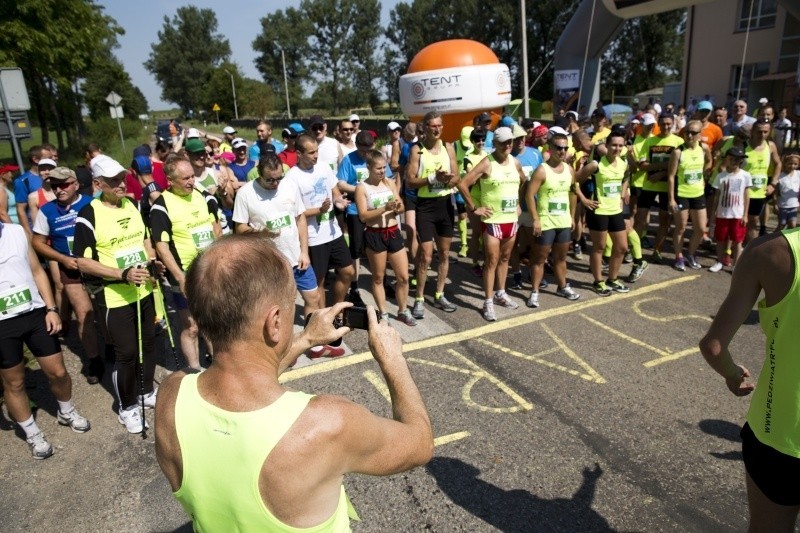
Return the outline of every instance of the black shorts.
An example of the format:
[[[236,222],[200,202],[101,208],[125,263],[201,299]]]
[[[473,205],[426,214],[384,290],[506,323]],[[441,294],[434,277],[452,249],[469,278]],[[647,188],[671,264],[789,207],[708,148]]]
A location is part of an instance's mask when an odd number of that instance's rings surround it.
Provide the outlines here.
[[[660,210],[664,211],[668,211],[668,192],[661,192],[642,190],[639,195],[637,201],[637,208],[644,209],[649,209],[655,205],[657,205]]]
[[[386,252],[395,253],[404,249],[404,241],[399,228],[399,224],[388,228],[366,228],[365,237],[366,247],[374,252],[379,253]]]
[[[11,318],[0,321],[0,369],[6,370],[17,366],[24,360],[23,353],[23,342],[35,357],[44,357],[53,355],[61,352],[61,347],[56,337],[48,334],[45,321],[46,311],[44,307],[34,309]]]
[[[629,185],[629,189],[631,197],[633,197],[637,198],[641,195],[642,189],[641,187],[637,187],[632,185]]]
[[[624,215],[620,213],[613,215],[598,215],[593,211],[587,209],[586,216],[586,221],[587,225],[591,231],[608,232],[618,232],[626,230]]]
[[[676,202],[678,206],[679,210],[700,210],[706,208],[705,196],[701,196],[696,198],[688,198],[676,197]]]
[[[415,195],[412,196],[408,195],[403,196],[404,206],[404,211],[416,211],[418,197]]]
[[[417,212],[416,223],[418,238],[419,242],[423,243],[433,241],[435,236],[447,238],[452,238],[454,233],[454,224],[455,212],[452,200],[450,194],[449,196],[434,198],[418,198],[417,203]]]
[[[309,247],[309,253],[311,264],[317,277],[317,281],[320,285],[324,279],[329,268],[332,267],[337,269],[341,268],[345,268],[353,265],[353,259],[342,235],[331,242]]]
[[[759,216],[766,202],[766,199],[756,199],[750,198],[749,202],[748,213],[749,216]]]
[[[572,239],[572,229],[568,227],[566,228],[554,228],[542,231],[541,235],[536,238],[536,244],[539,246],[551,246],[554,244],[569,243]]]
[[[800,505],[800,483],[787,483],[787,480],[800,479],[800,459],[782,453],[767,445],[760,442],[755,435],[749,425],[746,422],[741,431],[743,460],[747,472],[757,487],[773,502],[779,505],[790,506]]]
[[[58,263],[58,267],[60,275],[60,280],[63,285],[78,284],[82,284],[81,274],[79,270],[74,270],[65,268],[62,264]]]
[[[349,250],[352,258],[356,259],[362,256],[364,248],[364,231],[365,227],[359,218],[358,215],[346,214],[345,219],[349,237]]]

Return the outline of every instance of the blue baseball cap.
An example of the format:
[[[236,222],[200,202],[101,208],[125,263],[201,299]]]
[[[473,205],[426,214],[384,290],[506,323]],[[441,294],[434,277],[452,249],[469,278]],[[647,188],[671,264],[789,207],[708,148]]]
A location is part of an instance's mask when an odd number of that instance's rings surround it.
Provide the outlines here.
[[[142,155],[137,155],[131,163],[131,168],[138,174],[152,174],[152,165],[149,157]]]

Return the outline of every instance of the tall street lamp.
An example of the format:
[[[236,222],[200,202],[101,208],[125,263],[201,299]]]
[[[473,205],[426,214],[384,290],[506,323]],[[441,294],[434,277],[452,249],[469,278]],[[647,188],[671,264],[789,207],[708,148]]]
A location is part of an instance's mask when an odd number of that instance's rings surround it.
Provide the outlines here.
[[[238,121],[239,118],[238,113],[238,108],[236,96],[234,78],[231,72],[227,69],[222,69],[227,73],[228,73],[231,79],[232,88],[234,104],[235,113],[235,117]]]
[[[284,50],[280,45],[274,44],[280,50],[281,54],[283,71],[285,91],[285,95],[287,114],[287,118],[291,119],[290,103],[289,99],[288,84],[286,67]]]

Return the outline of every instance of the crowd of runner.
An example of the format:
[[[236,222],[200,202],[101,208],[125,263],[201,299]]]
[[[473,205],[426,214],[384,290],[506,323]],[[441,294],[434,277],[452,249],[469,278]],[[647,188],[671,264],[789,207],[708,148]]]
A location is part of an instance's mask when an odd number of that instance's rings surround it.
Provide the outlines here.
[[[59,403],[58,422],[82,433],[91,426],[71,402],[71,383],[56,336],[75,314],[89,384],[101,382],[111,362],[111,380],[119,403],[118,420],[130,434],[147,428],[142,410],[155,407],[155,335],[164,327],[173,342],[167,308],[176,310],[177,344],[187,367],[201,371],[201,333],[190,313],[185,293],[185,271],[195,258],[216,239],[230,233],[267,232],[292,268],[304,315],[346,300],[363,307],[362,290],[370,291],[382,321],[390,320],[388,301],[397,303],[393,320],[408,328],[426,317],[426,304],[450,314],[459,310],[444,293],[455,251],[481,280],[484,296],[481,314],[486,321],[497,321],[495,306],[511,309],[546,306],[548,294],[576,301],[582,295],[569,284],[567,259],[582,263],[587,252],[593,292],[602,297],[628,292],[654,262],[679,270],[707,268],[711,273],[735,266],[743,245],[766,231],[774,212],[778,228],[797,226],[800,158],[774,128],[775,107],[765,102],[750,116],[743,101],[735,102],[729,119],[727,109],[701,100],[688,115],[652,103],[614,125],[600,106],[585,118],[572,111],[557,115],[554,125],[479,113],[454,143],[441,138],[447,117],[431,111],[417,123],[390,122],[384,136],[362,128],[356,114],[335,123],[318,116],[289,124],[275,140],[270,122],[260,121],[252,144],[229,125],[220,137],[191,127],[158,144],[137,146],[127,169],[92,143],[86,147],[86,164],[79,173],[58,164],[58,153],[48,144],[29,149],[30,169],[14,179],[15,166],[0,166],[0,370],[8,412],[23,430],[35,458],[47,458],[54,452],[33,419],[24,387],[23,342],[37,358]],[[342,346],[319,345],[305,352],[309,359],[344,355]],[[703,246],[716,251],[716,261],[703,265],[697,252]],[[517,292],[529,287],[526,298],[517,302],[505,285]],[[657,211],[657,227],[651,232],[651,211]],[[362,282],[362,267],[370,272],[369,283]],[[425,283],[433,266],[436,283]],[[647,261],[642,248],[652,248]]]

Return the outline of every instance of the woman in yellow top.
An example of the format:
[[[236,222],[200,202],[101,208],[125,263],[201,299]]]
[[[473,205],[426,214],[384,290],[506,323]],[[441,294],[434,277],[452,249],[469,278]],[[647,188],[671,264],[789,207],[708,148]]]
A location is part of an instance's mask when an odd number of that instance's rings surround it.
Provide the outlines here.
[[[366,180],[356,186],[355,197],[360,220],[365,226],[365,249],[372,273],[372,293],[379,311],[383,319],[387,319],[385,290],[383,285],[387,258],[396,276],[396,286],[395,293],[398,306],[397,320],[409,326],[415,326],[416,322],[407,307],[407,302],[409,286],[408,261],[398,221],[398,215],[404,211],[404,206],[396,183],[386,178],[386,158],[378,149],[367,152],[365,158],[369,174]]]
[[[479,162],[463,177],[458,186],[467,206],[467,211],[480,216],[484,227],[484,239],[485,263],[483,273],[483,281],[485,296],[483,315],[487,321],[495,321],[494,303],[512,309],[520,307],[505,293],[505,285],[511,253],[515,244],[519,218],[521,211],[519,199],[521,187],[526,181],[521,165],[511,154],[513,139],[512,129],[500,126],[494,133],[494,152]],[[469,192],[470,187],[480,180],[480,206],[474,202]]]
[[[693,269],[702,268],[696,259],[695,254],[706,232],[707,221],[704,173],[711,168],[711,155],[707,146],[699,141],[702,130],[702,121],[692,120],[685,126],[684,133],[685,143],[671,153],[668,165],[668,187],[669,209],[674,218],[673,244],[676,256],[674,266],[675,270],[684,271],[686,263]],[[682,252],[683,244],[683,236],[690,216],[692,224],[692,234],[688,248],[688,253],[685,260]]]
[[[590,161],[576,174],[576,181],[581,184],[593,178],[595,182],[592,198],[586,198],[578,186],[575,192],[587,211],[586,218],[592,241],[592,250],[590,258],[590,268],[594,278],[593,290],[600,296],[610,296],[613,290],[620,293],[629,292],[629,288],[617,279],[624,255],[628,250],[626,225],[623,214],[623,201],[628,202],[629,198],[627,175],[628,165],[621,153],[625,145],[624,134],[618,131],[612,131],[606,139],[607,153],[596,161]],[[609,233],[613,243],[607,281],[602,281],[602,253]]]

